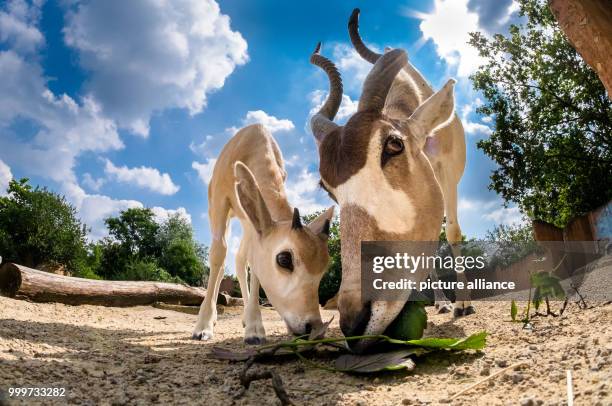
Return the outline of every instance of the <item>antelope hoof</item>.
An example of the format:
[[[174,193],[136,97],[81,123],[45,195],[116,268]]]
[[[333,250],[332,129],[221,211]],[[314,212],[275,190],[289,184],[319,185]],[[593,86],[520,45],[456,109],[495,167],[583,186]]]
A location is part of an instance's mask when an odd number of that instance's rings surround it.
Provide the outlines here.
[[[202,341],[207,341],[213,338],[213,334],[202,331],[198,332],[194,332],[192,335],[192,339]]]
[[[437,306],[436,305],[438,314],[442,314],[449,313],[453,310],[453,305],[449,303],[448,304],[440,305]],[[456,311],[458,309],[455,309],[455,313]]]
[[[266,342],[266,338],[264,337],[253,336],[249,337],[246,337],[244,340],[245,343],[249,345],[260,345],[265,343]]]
[[[464,308],[456,307],[455,306],[454,313],[454,317],[456,318],[470,315],[475,313],[475,308],[471,305],[468,306]]]

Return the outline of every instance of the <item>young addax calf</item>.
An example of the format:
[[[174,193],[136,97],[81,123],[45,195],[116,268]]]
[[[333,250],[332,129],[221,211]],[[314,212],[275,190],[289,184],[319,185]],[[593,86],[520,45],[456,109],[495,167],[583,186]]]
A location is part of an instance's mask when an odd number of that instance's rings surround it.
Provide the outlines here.
[[[245,305],[243,324],[245,328],[245,342],[249,344],[259,344],[265,341],[265,332],[260,313],[258,292],[261,284],[269,300],[282,317],[291,333],[298,335],[306,334],[322,325],[319,309],[318,287],[329,260],[327,245],[329,227],[333,212],[333,206],[307,225],[302,225],[298,209],[292,209],[287,201],[284,186],[286,174],[281,153],[276,142],[264,126],[257,124],[243,128],[226,144],[216,162],[208,189],[209,213],[212,241],[210,252],[210,274],[206,298],[202,304],[193,334],[194,339],[207,340],[213,338],[213,327],[216,321],[216,300],[223,275],[223,265],[227,250],[226,237],[230,218],[239,217],[243,231],[243,237],[236,258],[236,271]],[[250,290],[247,284],[247,263],[250,269]]]

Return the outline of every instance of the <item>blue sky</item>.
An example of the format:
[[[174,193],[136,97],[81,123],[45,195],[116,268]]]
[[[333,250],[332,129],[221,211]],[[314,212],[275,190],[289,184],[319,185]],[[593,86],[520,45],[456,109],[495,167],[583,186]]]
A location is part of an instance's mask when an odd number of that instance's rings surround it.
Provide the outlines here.
[[[361,7],[361,33],[372,48],[401,47],[407,50],[411,61],[436,88],[450,77],[457,77],[457,110],[466,128],[468,150],[466,171],[460,185],[460,224],[469,237],[481,236],[495,224],[519,221],[520,217],[517,207],[503,208],[500,199],[486,188],[493,163],[475,148],[478,139],[489,136],[491,117],[479,117],[474,110],[483,101],[472,91],[468,76],[478,64],[476,52],[465,43],[468,31],[502,32],[518,17],[513,0],[352,1],[310,1],[306,2],[203,0],[154,1],[150,0],[35,1],[9,0],[0,3],[0,189],[4,190],[9,179],[25,177],[65,195],[92,229],[91,239],[104,237],[103,219],[129,207],[150,206],[160,218],[177,211],[191,220],[199,240],[209,244],[206,186],[216,156],[235,130],[248,123],[261,122],[271,129],[283,152],[289,174],[287,188],[290,202],[305,212],[321,209],[333,203],[317,187],[318,180],[316,147],[306,124],[311,111],[326,97],[327,78],[307,61],[317,41],[323,41],[323,53],[336,62],[344,78],[345,96],[339,118],[346,118],[356,107],[361,84],[370,67],[356,55],[349,45],[346,24],[353,7]],[[240,229],[233,225],[230,247],[236,249]]]

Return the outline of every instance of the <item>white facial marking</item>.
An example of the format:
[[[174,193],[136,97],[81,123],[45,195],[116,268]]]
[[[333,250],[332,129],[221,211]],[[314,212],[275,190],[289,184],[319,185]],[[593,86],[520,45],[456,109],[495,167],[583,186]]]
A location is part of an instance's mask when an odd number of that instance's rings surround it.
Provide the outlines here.
[[[375,335],[382,334],[387,327],[393,322],[404,306],[404,301],[394,301],[390,302],[378,301],[373,301],[371,308],[371,312],[370,319],[363,334],[366,335]]]
[[[411,199],[403,190],[395,189],[387,180],[380,166],[380,158],[382,150],[379,140],[379,131],[371,137],[368,147],[367,160],[365,166],[361,169],[347,181],[333,190],[340,204],[353,204],[360,207],[375,219],[378,227],[383,231],[393,233],[408,233],[411,229],[415,219],[415,211]],[[381,205],[381,197],[385,202]]]

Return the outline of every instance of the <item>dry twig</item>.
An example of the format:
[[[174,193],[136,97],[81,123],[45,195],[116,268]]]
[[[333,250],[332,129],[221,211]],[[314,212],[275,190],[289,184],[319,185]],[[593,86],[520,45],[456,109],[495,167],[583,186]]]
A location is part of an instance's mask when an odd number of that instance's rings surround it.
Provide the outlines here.
[[[464,394],[472,389],[493,378],[508,371],[523,365],[527,364],[527,361],[521,361],[500,370],[488,376],[460,391],[454,395],[449,398],[450,401]]]
[[[284,387],[281,377],[276,373],[270,370],[250,371],[249,370],[256,361],[273,355],[282,347],[282,343],[267,350],[253,355],[246,361],[245,365],[240,374],[240,382],[244,388],[234,397],[238,398],[242,397],[253,381],[267,379],[271,379],[274,391],[283,406],[288,406],[294,404],[289,397],[287,392]]]

